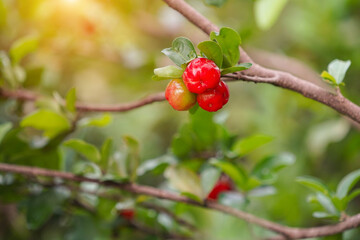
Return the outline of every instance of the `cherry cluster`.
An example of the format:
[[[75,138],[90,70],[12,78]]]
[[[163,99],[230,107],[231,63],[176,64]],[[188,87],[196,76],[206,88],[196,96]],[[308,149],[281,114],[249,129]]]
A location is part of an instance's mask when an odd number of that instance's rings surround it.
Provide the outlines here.
[[[204,58],[196,58],[190,61],[182,75],[182,79],[173,79],[168,85],[165,92],[165,96],[170,105],[176,110],[181,111],[189,110],[191,108],[198,102],[199,106],[205,110],[210,112],[214,112],[220,109],[228,102],[229,96],[229,91],[226,83],[220,80],[221,75],[219,67],[211,60]]]

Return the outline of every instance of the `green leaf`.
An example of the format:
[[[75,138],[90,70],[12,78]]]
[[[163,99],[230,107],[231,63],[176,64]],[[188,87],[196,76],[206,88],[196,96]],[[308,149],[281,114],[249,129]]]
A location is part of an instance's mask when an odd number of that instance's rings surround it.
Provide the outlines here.
[[[321,77],[329,82],[330,84],[337,85],[335,78],[326,71],[324,71],[321,73]]]
[[[101,155],[100,164],[104,170],[108,170],[107,169],[109,165],[109,162],[111,154],[111,152],[113,145],[113,140],[110,138],[108,138],[103,144],[101,148]]]
[[[346,197],[346,205],[355,198],[359,196],[360,194],[360,189],[355,189],[355,190],[351,192],[351,194]]]
[[[275,174],[280,170],[295,163],[295,156],[292,154],[288,153],[284,153],[276,156],[267,157],[262,160],[254,166],[252,173],[252,174],[268,184],[273,183],[275,179],[276,181],[276,176]]]
[[[25,81],[26,77],[26,73],[24,69],[18,65],[14,65],[12,69],[17,83],[23,83]]]
[[[360,179],[360,169],[355,171],[354,171],[345,176],[338,185],[337,187],[336,196],[341,200],[345,198],[349,192],[355,185]]]
[[[199,176],[194,172],[187,168],[180,166],[169,166],[166,170],[164,174],[164,175],[168,180],[173,187],[179,191],[182,192],[190,193],[196,196],[201,199],[205,198],[204,197],[204,194],[201,185]]]
[[[258,135],[253,135],[249,137],[241,139],[234,144],[232,148],[232,151],[236,153],[240,156],[245,155],[258,148],[270,142],[274,139],[272,136],[257,134]]]
[[[1,77],[13,87],[16,87],[18,84],[15,74],[12,67],[11,62],[8,56],[4,51],[0,51],[0,77]]]
[[[134,181],[137,177],[137,168],[139,167],[140,163],[139,144],[137,140],[129,136],[124,136],[123,139],[127,148],[127,152],[126,165],[127,173],[130,179],[130,181]]]
[[[0,145],[2,141],[5,136],[10,130],[12,127],[13,126],[11,122],[7,122],[7,123],[0,124]]]
[[[239,189],[244,190],[246,190],[247,186],[246,186],[248,178],[244,170],[233,164],[229,162],[214,160],[213,159],[210,163],[215,166],[222,170],[225,173],[232,179]]]
[[[263,30],[267,30],[271,28],[274,24],[278,18],[281,12],[285,6],[287,2],[287,0],[256,0],[254,4],[255,19],[257,24],[259,28]]]
[[[36,50],[38,46],[38,38],[33,36],[27,36],[22,38],[21,38],[14,42],[10,49],[10,54],[13,64],[15,65],[19,63],[23,57],[24,57],[28,54]]]
[[[180,196],[181,195],[184,196],[190,199],[200,203],[203,203],[203,200],[198,196],[192,193],[188,192],[181,192]]]
[[[165,67],[159,68],[154,69],[154,73],[155,75],[151,78],[156,81],[172,79],[182,79],[182,75],[184,70],[175,66],[170,65]]]
[[[337,85],[340,85],[343,81],[346,73],[351,64],[351,62],[350,60],[344,61],[336,59],[335,58],[328,66],[328,73],[334,78]]]
[[[49,192],[44,192],[39,195],[30,197],[30,199],[25,203],[26,209],[26,217],[27,225],[31,230],[35,230],[42,226],[46,222],[48,221],[55,211],[59,206],[58,205],[62,202],[64,198],[55,193],[51,191],[47,191]]]
[[[222,67],[224,68],[228,68],[233,66],[237,64],[239,60],[240,56],[239,46],[241,43],[241,39],[238,33],[234,30],[230,28],[221,28],[219,32],[220,33],[212,32],[211,31],[210,38],[210,39],[216,41],[220,46],[222,50],[223,54],[223,62]]]
[[[191,41],[188,39],[184,37],[177,37],[172,43],[172,47],[170,48],[163,49],[162,52],[163,53],[167,56],[177,65],[181,67],[182,65],[187,63],[193,59],[197,57],[197,55],[194,47]]]
[[[151,171],[159,172],[160,171],[155,171],[160,169],[164,171],[166,167],[171,164],[175,164],[176,162],[175,157],[166,155],[161,157],[144,161],[138,168],[137,171],[137,175],[139,176],[143,175],[148,172]]]
[[[345,238],[345,234],[341,233],[338,234],[329,236],[326,236],[321,239],[323,240],[343,240],[348,239],[350,238]],[[337,220],[339,219],[335,219],[333,220]]]
[[[40,109],[23,118],[20,124],[21,127],[32,127],[36,129],[41,130],[43,131],[45,136],[51,138],[52,138],[63,132],[67,131],[71,128],[71,124],[69,122],[64,116],[57,113],[53,111],[44,109]]]
[[[325,210],[329,213],[334,215],[338,215],[339,213],[333,203],[331,199],[327,196],[319,192],[317,192],[316,195],[316,197],[318,201]]]
[[[71,88],[67,94],[66,99],[66,109],[71,112],[73,113],[76,112],[76,90],[77,89],[73,88],[72,89]]]
[[[213,41],[204,41],[200,43],[199,43],[197,47],[207,58],[215,62],[216,65],[220,68],[222,67],[223,57],[223,53],[221,48],[218,43],[217,43]]]
[[[221,75],[226,75],[224,74],[232,73],[245,70],[249,69],[252,65],[252,63],[241,63],[229,68],[226,68],[221,71]]]
[[[99,151],[95,146],[84,141],[80,139],[71,139],[63,143],[64,146],[71,148],[77,152],[78,153],[82,155],[89,160],[93,162],[98,163],[100,160],[101,156]]]
[[[316,211],[315,213],[314,211],[313,215],[312,213],[313,217],[318,218],[333,218],[337,215],[335,215],[325,212]]]
[[[211,167],[207,167],[200,173],[200,177],[202,186],[202,190],[203,189],[205,194],[208,195],[211,191],[218,180],[221,174],[221,173],[218,168]]]
[[[297,182],[315,191],[316,192],[320,192],[326,196],[329,196],[330,192],[329,190],[320,180],[313,177],[308,176],[304,176],[302,177],[298,177],[296,178],[296,182]]]
[[[223,6],[227,1],[228,0],[205,0],[205,3],[208,5],[219,7]]]
[[[99,116],[93,117],[84,118],[79,121],[78,124],[81,127],[90,127],[88,126],[102,127],[106,126],[111,123],[112,119],[112,117],[110,114],[106,113]]]

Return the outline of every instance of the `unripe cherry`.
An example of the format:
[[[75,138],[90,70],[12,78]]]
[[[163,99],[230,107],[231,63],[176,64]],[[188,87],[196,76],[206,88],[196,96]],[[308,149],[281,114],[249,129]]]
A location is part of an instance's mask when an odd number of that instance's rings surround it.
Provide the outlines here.
[[[220,109],[228,102],[229,98],[229,91],[227,86],[225,82],[221,81],[220,81],[219,85],[215,88],[206,90],[204,93],[198,94],[197,99],[199,106],[205,110],[210,112],[214,112]]]
[[[208,89],[215,88],[219,83],[221,74],[219,69],[217,65],[213,61],[206,58],[196,58],[189,63],[184,72],[182,76],[186,86],[190,92],[199,94],[204,92]]]
[[[165,92],[165,97],[169,103],[175,110],[182,111],[188,110],[195,105],[196,101],[196,95],[190,92],[186,87],[184,83],[181,79],[173,79],[168,85]]]

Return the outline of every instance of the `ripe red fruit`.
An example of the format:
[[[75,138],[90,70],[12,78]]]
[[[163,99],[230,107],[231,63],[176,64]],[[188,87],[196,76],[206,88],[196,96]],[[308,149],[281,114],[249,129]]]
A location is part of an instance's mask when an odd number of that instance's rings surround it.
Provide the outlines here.
[[[210,193],[208,194],[207,199],[216,200],[218,199],[219,194],[223,192],[232,190],[232,187],[229,181],[221,180],[219,180],[215,185]]]
[[[216,111],[220,109],[228,102],[229,98],[229,91],[227,86],[225,82],[221,81],[220,81],[219,85],[215,88],[211,89],[209,89],[203,93],[202,93],[197,96],[197,100],[200,107],[207,111],[212,112]]]
[[[219,69],[217,65],[212,61],[206,58],[196,58],[190,62],[183,73],[182,77],[186,86],[190,92],[199,94],[205,92],[207,89],[214,88],[219,84],[221,74]]]
[[[135,213],[134,209],[123,209],[120,211],[120,215],[124,218],[128,220],[132,220],[134,217]]]
[[[165,92],[165,96],[170,105],[176,110],[181,111],[189,110],[189,109],[195,105],[196,101],[196,95],[190,92],[186,87],[184,83],[181,79],[173,79],[168,85]]]

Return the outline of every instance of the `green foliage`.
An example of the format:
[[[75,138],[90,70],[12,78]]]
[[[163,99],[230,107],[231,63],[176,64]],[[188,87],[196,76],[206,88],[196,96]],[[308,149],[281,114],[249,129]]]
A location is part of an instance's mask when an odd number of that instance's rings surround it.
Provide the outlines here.
[[[321,75],[322,78],[332,85],[336,86],[343,85],[344,85],[343,81],[346,73],[351,64],[351,62],[350,60],[344,61],[336,59],[335,58],[328,66],[328,71],[323,71]]]
[[[234,144],[231,150],[240,156],[245,155],[267,143],[271,142],[274,138],[270,136],[257,134],[246,138],[241,139]]]
[[[242,63],[240,64],[236,64],[235,66],[223,69],[221,72],[221,75],[226,75],[224,74],[232,73],[245,70],[249,69],[252,65],[251,63]]]
[[[168,180],[172,186],[186,196],[197,196],[195,197],[196,198],[192,197],[191,198],[196,200],[201,199],[203,199],[204,195],[201,184],[199,176],[188,168],[184,167],[177,165],[179,166],[169,166],[166,170],[164,174],[164,175]]]
[[[205,3],[212,6],[220,7],[224,5],[227,1],[228,0],[205,0]]]
[[[70,90],[69,91],[66,96],[66,109],[71,112],[73,113],[76,112],[76,90],[77,89],[73,88]]]
[[[210,37],[210,39],[217,42],[221,48],[223,53],[223,62],[222,67],[224,68],[228,68],[233,66],[237,64],[240,58],[240,55],[239,46],[241,43],[241,39],[238,33],[232,29],[230,28],[224,28],[226,27],[219,29],[221,30],[217,33],[215,32],[211,32]]]
[[[127,176],[129,177],[131,181],[135,181],[137,177],[137,167],[138,169],[140,163],[139,148],[139,144],[136,139],[133,138],[129,136],[124,136],[123,139],[127,148],[126,166],[127,172]]]
[[[41,227],[44,223],[50,219],[50,218],[60,206],[59,206],[65,198],[59,194],[53,191],[46,191],[38,195],[31,197],[23,203],[23,207],[26,208],[26,218],[28,229],[35,230]]]
[[[242,168],[233,164],[229,162],[223,161],[214,160],[210,162],[212,164],[220,169],[225,173],[233,180],[237,187],[241,190],[248,190],[246,185],[247,183],[248,177],[245,172]]]
[[[4,51],[0,51],[0,85],[3,84],[4,81],[8,83],[11,87],[16,87],[19,83],[19,82],[16,75],[11,63],[11,62],[8,56]]]
[[[295,180],[299,183],[302,184],[307,187],[315,191],[320,192],[326,196],[329,196],[329,189],[319,180],[313,177],[309,176],[305,176],[303,177],[299,177]]]
[[[174,63],[180,67],[197,57],[197,55],[194,47],[191,41],[188,39],[184,37],[177,37],[172,43],[172,47],[170,48],[163,49],[162,52],[163,53],[171,59]]]
[[[15,65],[19,63],[24,57],[30,53],[35,51],[38,47],[38,37],[31,36],[28,36],[21,38],[14,42],[11,47],[9,52],[13,63]]]
[[[7,123],[0,124],[0,145],[2,141],[5,136],[10,130],[12,127],[13,126],[11,122],[7,122]]]
[[[100,154],[101,156],[100,161],[100,165],[102,168],[103,169],[107,169],[109,165],[109,162],[111,157],[113,144],[113,140],[111,138],[107,138],[109,139],[106,139],[101,148]]]
[[[258,27],[263,30],[267,30],[271,28],[274,24],[280,15],[288,0],[259,0],[255,1],[254,6],[255,19]]]
[[[360,170],[355,170],[344,177],[340,182],[337,187],[336,193],[332,191],[318,179],[311,177],[298,177],[297,182],[301,183],[314,191],[317,195],[309,197],[309,202],[314,202],[320,204],[324,210],[324,212],[314,212],[313,216],[319,218],[334,218],[339,219],[341,216],[341,212],[345,211],[350,201],[351,201],[360,194],[359,189],[355,189],[350,193],[352,189],[360,179]]]
[[[52,138],[63,132],[68,131],[71,127],[71,126],[68,120],[62,115],[56,112],[50,110],[44,109],[40,109],[23,118],[20,124],[21,127],[30,127],[43,131],[45,137]]]
[[[287,153],[283,153],[278,155],[267,157],[266,157],[257,163],[254,167],[252,171],[252,174],[262,181],[263,183],[270,184],[274,183],[277,178],[277,173],[282,169],[289,166],[293,165],[295,162],[295,157],[293,154]]]
[[[154,69],[154,74],[152,78],[152,79],[156,81],[172,79],[182,79],[183,69],[173,66],[170,65],[165,67],[159,68]]]
[[[221,48],[218,43],[217,43],[213,41],[204,41],[200,43],[199,43],[197,47],[201,52],[203,54],[209,59],[215,62],[216,65],[220,68],[222,67],[223,57],[223,53]]]
[[[221,172],[218,168],[210,167],[206,167],[205,169],[201,171],[200,176],[202,186],[203,192],[204,190],[205,195],[208,195],[211,191],[218,180],[221,174]]]
[[[85,117],[78,121],[78,126],[81,127],[104,127],[110,124],[112,120],[112,115],[105,113],[106,114],[102,114],[99,116],[89,117]]]
[[[336,193],[336,196],[341,200],[345,198],[347,196],[349,192],[355,185],[360,179],[360,170],[355,170],[357,171],[354,171],[345,176],[338,185]]]
[[[71,139],[63,143],[63,145],[72,149],[83,156],[87,159],[95,163],[99,163],[101,159],[101,155],[98,149],[94,145],[87,143],[84,141],[80,139]]]

